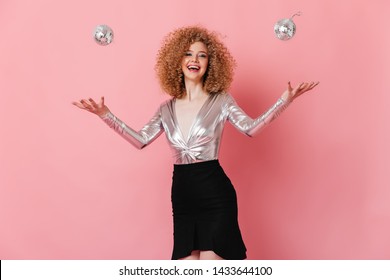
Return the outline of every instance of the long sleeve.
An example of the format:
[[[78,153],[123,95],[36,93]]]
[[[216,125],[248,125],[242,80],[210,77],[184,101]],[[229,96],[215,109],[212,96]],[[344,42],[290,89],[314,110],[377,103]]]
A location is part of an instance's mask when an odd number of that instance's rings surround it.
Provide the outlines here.
[[[291,102],[286,101],[281,98],[278,99],[276,103],[272,106],[264,113],[255,119],[250,118],[242,109],[238,106],[233,97],[230,96],[230,99],[228,103],[228,113],[229,111],[228,119],[232,125],[236,127],[240,131],[245,134],[251,137],[255,135],[261,131],[265,126],[272,122],[275,118],[279,116]]]
[[[156,139],[163,131],[161,120],[160,108],[146,125],[138,132],[134,130],[119,119],[115,115],[110,112],[100,118],[105,122],[105,123],[120,135],[126,140],[138,149],[142,149]]]

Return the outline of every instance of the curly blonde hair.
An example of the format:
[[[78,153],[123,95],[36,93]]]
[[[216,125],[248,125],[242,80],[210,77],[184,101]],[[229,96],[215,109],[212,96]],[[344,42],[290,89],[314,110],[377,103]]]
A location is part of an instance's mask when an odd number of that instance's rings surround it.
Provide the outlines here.
[[[233,79],[234,70],[236,63],[226,46],[220,40],[218,34],[199,26],[190,26],[177,29],[169,33],[164,39],[161,47],[157,55],[157,61],[155,67],[162,89],[171,96],[178,98],[182,97],[185,93],[184,75],[181,66],[182,59],[185,53],[189,49],[190,45],[196,42],[201,42],[205,44],[207,48],[209,61],[208,66],[203,78],[203,89],[210,94],[223,93],[228,90]]]

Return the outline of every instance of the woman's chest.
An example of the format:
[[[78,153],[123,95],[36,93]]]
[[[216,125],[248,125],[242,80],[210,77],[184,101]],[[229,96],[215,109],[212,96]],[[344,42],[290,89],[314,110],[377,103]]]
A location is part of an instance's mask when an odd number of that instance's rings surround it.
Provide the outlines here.
[[[208,99],[203,99],[205,100],[200,100],[188,102],[178,101],[174,102],[173,107],[174,105],[174,116],[177,123],[177,127],[180,131],[184,139],[188,139],[192,127],[203,118],[201,110],[207,100]]]
[[[185,143],[189,145],[195,145],[200,141],[206,141],[218,136],[221,132],[227,116],[225,111],[222,105],[217,98],[211,97],[202,104],[197,104],[197,106],[176,106],[175,100],[173,100],[167,104],[162,113],[162,120],[165,132],[168,138],[172,142],[178,142]]]

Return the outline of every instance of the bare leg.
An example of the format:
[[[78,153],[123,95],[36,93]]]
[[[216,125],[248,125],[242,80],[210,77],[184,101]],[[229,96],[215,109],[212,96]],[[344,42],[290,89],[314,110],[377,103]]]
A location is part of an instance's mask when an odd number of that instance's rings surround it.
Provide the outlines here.
[[[192,254],[188,256],[180,259],[178,260],[199,260],[200,258],[200,252],[199,250],[195,250],[190,253]]]
[[[200,258],[198,259],[203,260],[223,260],[223,258],[222,258],[216,254],[212,251],[200,251]]]

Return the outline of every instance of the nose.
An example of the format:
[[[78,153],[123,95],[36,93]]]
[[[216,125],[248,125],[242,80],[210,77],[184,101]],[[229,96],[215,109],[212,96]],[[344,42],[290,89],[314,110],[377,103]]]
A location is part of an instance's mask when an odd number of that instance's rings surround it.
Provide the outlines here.
[[[200,57],[198,55],[194,55],[191,60],[194,62],[198,62],[200,60],[198,58]]]

